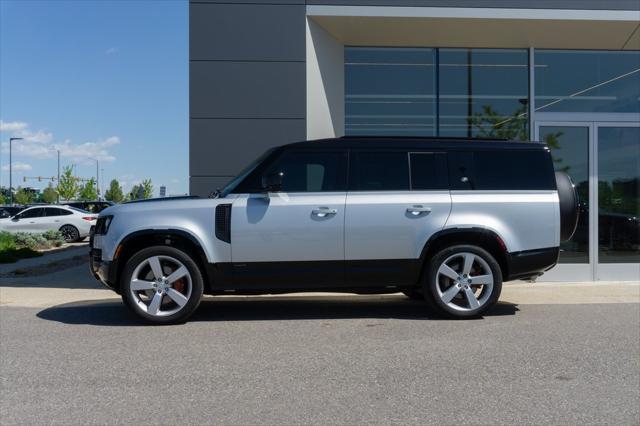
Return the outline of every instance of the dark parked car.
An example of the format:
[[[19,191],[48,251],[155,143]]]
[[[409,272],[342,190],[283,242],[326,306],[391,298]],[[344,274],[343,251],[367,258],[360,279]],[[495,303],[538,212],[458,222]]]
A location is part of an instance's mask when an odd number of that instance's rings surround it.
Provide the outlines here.
[[[0,218],[7,218],[12,217],[21,211],[26,207],[24,206],[0,206]]]
[[[103,210],[115,204],[109,201],[77,201],[75,202],[69,202],[65,203],[65,205],[81,209],[91,213],[99,213]]]

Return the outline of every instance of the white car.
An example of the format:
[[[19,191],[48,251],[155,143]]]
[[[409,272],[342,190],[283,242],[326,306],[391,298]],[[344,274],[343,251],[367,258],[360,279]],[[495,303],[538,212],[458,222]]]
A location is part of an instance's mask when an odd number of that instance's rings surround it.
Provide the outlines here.
[[[91,227],[95,225],[96,221],[98,215],[87,212],[73,207],[53,205],[42,205],[27,208],[10,218],[0,219],[0,231],[39,233],[51,230],[60,231],[63,237],[66,242],[73,242],[82,240],[90,234]]]

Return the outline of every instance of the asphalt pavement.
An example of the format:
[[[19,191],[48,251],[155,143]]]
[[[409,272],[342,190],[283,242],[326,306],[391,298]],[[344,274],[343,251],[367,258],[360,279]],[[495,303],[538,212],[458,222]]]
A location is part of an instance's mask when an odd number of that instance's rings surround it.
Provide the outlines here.
[[[133,318],[118,299],[91,300],[36,307],[0,306],[0,424],[13,424],[287,424],[640,424],[640,305],[636,303],[613,303],[535,304],[503,302],[483,319],[465,321],[437,320],[423,305],[400,296],[320,296],[298,297],[206,299],[188,324],[173,326],[143,326]]]

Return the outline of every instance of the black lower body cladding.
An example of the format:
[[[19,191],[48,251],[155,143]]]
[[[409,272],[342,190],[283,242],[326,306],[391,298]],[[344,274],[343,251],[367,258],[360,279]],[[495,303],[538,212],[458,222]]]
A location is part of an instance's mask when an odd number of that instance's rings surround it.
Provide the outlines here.
[[[509,253],[507,257],[509,275],[507,280],[512,280],[539,276],[557,264],[559,253],[559,247],[545,248]]]

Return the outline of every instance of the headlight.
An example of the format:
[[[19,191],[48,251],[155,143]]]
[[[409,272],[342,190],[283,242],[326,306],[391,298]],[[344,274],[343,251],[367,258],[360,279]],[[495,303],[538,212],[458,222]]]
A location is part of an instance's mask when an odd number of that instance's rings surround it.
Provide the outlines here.
[[[95,227],[95,234],[102,235],[106,234],[112,221],[113,217],[113,215],[109,215],[105,216],[100,216],[97,220]]]

